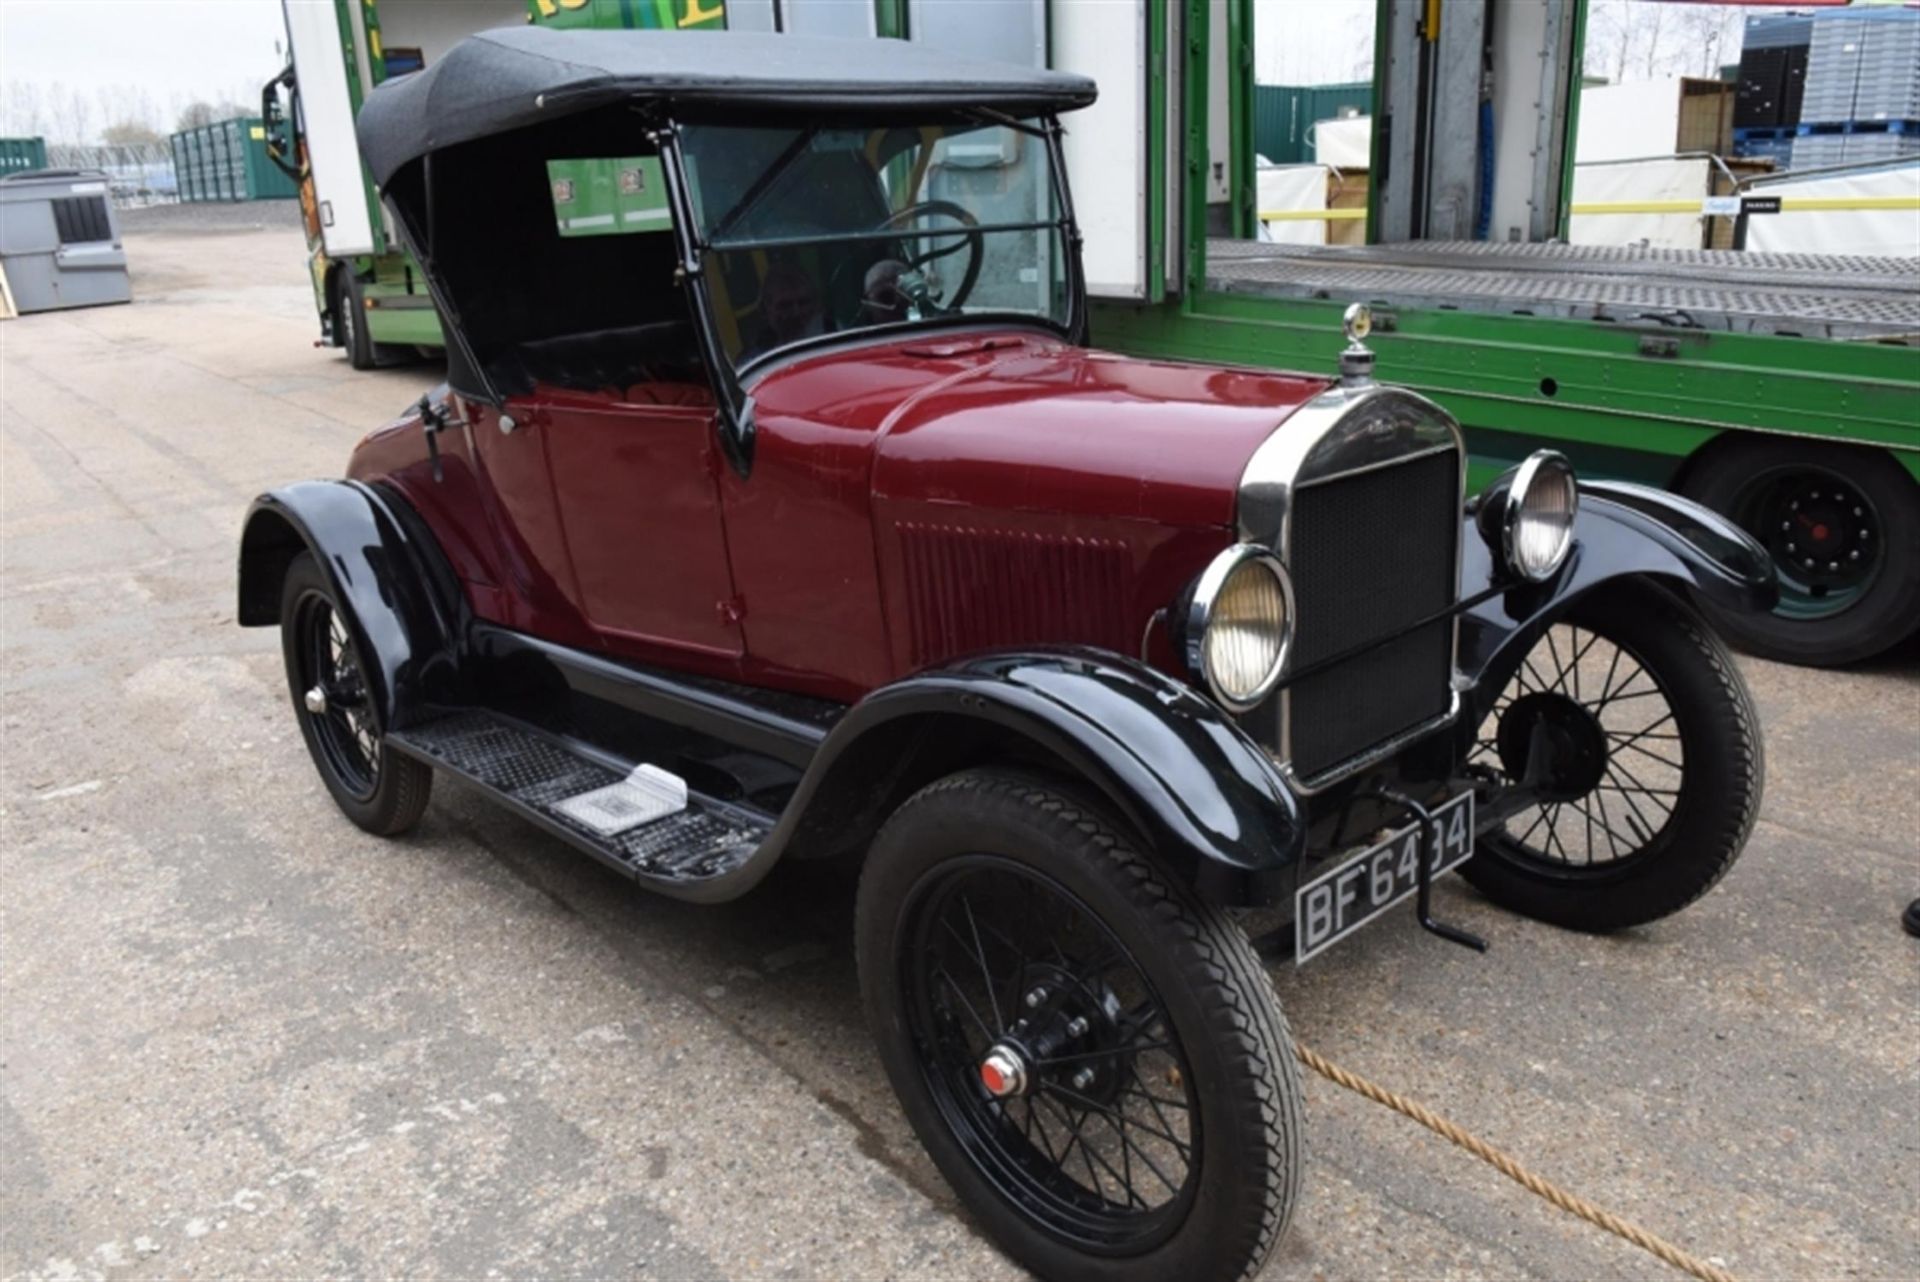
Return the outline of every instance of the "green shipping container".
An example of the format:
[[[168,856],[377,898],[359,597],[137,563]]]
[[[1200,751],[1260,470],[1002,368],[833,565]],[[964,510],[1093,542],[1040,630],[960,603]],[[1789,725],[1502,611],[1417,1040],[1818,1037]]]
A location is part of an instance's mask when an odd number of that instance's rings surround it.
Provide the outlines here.
[[[16,138],[0,138],[0,176],[16,173],[48,168],[45,140],[39,137],[20,137]]]
[[[1255,152],[1275,164],[1303,164],[1314,159],[1310,145],[1310,128],[1319,121],[1371,113],[1372,82],[1355,82],[1331,85],[1307,86],[1256,85],[1254,90]]]
[[[169,139],[181,200],[190,202],[237,201],[296,198],[297,184],[273,164],[266,155],[264,123],[257,117],[242,117],[178,132]]]

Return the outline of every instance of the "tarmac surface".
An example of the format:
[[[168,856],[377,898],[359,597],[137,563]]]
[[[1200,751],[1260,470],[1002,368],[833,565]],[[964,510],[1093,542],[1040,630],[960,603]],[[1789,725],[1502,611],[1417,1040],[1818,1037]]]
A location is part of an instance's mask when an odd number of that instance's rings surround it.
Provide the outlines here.
[[[813,868],[785,869],[744,901],[707,909],[653,898],[444,780],[420,829],[397,843],[368,838],[338,815],[316,778],[289,710],[277,634],[234,626],[234,548],[245,503],[272,484],[340,472],[352,443],[440,377],[428,364],[359,375],[316,337],[300,235],[284,220],[200,230],[182,214],[128,222],[136,303],[0,324],[0,1279],[383,1277],[997,1278],[1019,1276],[962,1213],[903,1122],[859,1019],[846,881]],[[1767,729],[1767,804],[1744,858],[1717,890],[1678,918],[1611,938],[1578,937],[1507,915],[1449,877],[1436,910],[1492,940],[1484,957],[1427,937],[1400,911],[1305,968],[1276,967],[1273,978],[1300,1042],[1462,1123],[1543,1174],[1749,1279],[1920,1278],[1920,948],[1896,920],[1920,886],[1920,653],[1839,674],[1743,661]],[[1309,1075],[1311,1166],[1304,1206],[1269,1278],[1669,1278],[1655,1259],[1564,1214],[1397,1116]]]

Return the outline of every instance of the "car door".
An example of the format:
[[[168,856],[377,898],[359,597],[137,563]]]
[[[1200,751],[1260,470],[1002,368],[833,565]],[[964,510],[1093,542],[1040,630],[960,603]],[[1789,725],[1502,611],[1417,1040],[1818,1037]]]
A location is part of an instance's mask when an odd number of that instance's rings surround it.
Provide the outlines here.
[[[697,656],[737,660],[742,651],[742,631],[730,571],[717,487],[718,452],[712,403],[704,394],[672,395],[642,386],[621,397],[552,395],[542,399],[541,426],[578,607],[606,649],[643,661],[671,661]]]

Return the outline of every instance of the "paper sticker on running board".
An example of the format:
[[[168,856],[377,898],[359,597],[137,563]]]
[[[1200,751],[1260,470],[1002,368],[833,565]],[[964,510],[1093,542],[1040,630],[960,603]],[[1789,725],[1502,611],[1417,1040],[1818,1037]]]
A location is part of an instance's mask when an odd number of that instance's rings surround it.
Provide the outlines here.
[[[609,837],[685,809],[688,795],[685,780],[649,764],[641,764],[620,781],[555,803],[553,809],[603,837]]]

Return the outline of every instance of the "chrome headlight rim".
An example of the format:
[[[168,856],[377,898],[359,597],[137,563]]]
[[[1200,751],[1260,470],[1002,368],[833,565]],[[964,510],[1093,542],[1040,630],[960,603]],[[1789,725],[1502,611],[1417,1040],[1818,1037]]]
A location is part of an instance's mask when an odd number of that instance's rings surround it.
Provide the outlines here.
[[[1182,637],[1182,657],[1188,670],[1229,712],[1244,713],[1260,705],[1271,695],[1285,673],[1293,639],[1295,610],[1292,583],[1281,562],[1270,549],[1255,543],[1238,543],[1217,554],[1197,578],[1186,607]],[[1263,680],[1246,694],[1234,695],[1217,682],[1207,660],[1207,635],[1220,597],[1234,573],[1253,564],[1271,575],[1280,593],[1282,616],[1273,658]]]
[[[1541,449],[1530,454],[1517,468],[1508,489],[1501,517],[1501,549],[1503,562],[1511,572],[1529,582],[1543,582],[1553,577],[1564,566],[1573,546],[1579,491],[1574,469],[1564,454],[1552,449]],[[1565,527],[1553,556],[1544,564],[1530,566],[1523,560],[1520,549],[1521,523],[1529,518],[1542,519],[1539,513],[1529,511],[1529,503],[1544,493],[1547,486],[1563,482],[1567,493]]]

